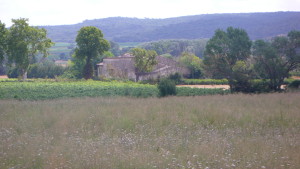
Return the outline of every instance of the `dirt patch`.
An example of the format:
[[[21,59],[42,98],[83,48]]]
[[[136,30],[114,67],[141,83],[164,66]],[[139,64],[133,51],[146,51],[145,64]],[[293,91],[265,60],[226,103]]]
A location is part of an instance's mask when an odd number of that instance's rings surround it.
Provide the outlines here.
[[[177,87],[184,87],[199,88],[204,88],[213,89],[217,88],[228,89],[230,88],[229,85],[177,85]]]
[[[0,79],[7,79],[8,78],[7,75],[0,75]]]
[[[292,76],[291,78],[296,80],[300,80],[300,76]]]
[[[230,89],[229,85],[177,85],[177,87],[184,87],[199,88],[205,88],[212,89],[219,88],[226,89]],[[281,89],[285,89],[286,87],[286,85],[282,85],[281,88]]]

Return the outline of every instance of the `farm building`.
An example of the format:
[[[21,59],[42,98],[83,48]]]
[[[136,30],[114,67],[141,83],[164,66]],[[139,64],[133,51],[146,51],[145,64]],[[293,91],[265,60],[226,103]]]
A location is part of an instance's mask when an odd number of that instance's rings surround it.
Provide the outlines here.
[[[98,64],[97,65],[97,72],[99,77],[111,78],[115,78],[128,79],[136,81],[137,79],[137,73],[136,69],[134,65],[134,56],[131,55],[127,53],[122,56],[111,58],[106,58],[102,60],[104,61]],[[154,79],[162,77],[165,77],[171,74],[177,73],[177,72],[184,76],[189,74],[190,73],[188,69],[187,68],[182,66],[177,62],[172,59],[166,58],[161,56],[157,56],[156,58],[158,63],[155,67],[154,65],[153,71],[148,73],[139,73],[138,76],[138,80],[143,80]]]

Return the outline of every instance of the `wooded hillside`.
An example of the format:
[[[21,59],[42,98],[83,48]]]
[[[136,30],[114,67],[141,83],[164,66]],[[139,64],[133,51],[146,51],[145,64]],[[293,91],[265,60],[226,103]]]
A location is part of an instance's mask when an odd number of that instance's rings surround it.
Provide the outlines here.
[[[41,26],[48,30],[49,37],[55,42],[75,42],[75,37],[80,28],[84,26],[96,26],[102,30],[106,39],[118,42],[144,42],[165,39],[188,39],[211,38],[217,28],[225,29],[230,26],[245,29],[248,33],[251,39],[263,39],[287,33],[292,30],[300,30],[300,12],[274,12],[272,13],[252,13],[230,14],[210,14],[161,19],[146,19],[117,17],[91,20],[87,20],[81,23],[73,25],[51,26]]]

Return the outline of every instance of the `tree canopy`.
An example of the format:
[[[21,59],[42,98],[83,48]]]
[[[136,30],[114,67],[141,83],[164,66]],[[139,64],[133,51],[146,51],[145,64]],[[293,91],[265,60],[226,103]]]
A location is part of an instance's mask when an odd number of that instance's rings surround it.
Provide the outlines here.
[[[93,65],[92,63],[94,58],[100,57],[104,52],[109,50],[110,46],[109,42],[103,38],[103,34],[102,34],[101,30],[93,26],[86,26],[88,27],[83,27],[80,29],[76,38],[77,46],[78,46],[75,51],[75,57],[85,62],[85,65],[83,71],[83,75],[85,79],[89,79],[92,78],[93,74]]]
[[[0,21],[0,65],[4,59],[4,57],[6,49],[6,45],[7,29],[5,28],[5,24]]]
[[[198,57],[193,54],[185,52],[180,56],[179,61],[181,63],[190,69],[191,73],[191,78],[199,78],[201,77],[203,72],[202,69],[202,60]]]
[[[131,53],[134,57],[135,66],[137,70],[136,72],[137,79],[136,79],[137,81],[140,79],[138,78],[140,73],[150,72],[152,71],[154,66],[157,64],[157,60],[156,59],[157,53],[153,50],[147,50],[139,48],[135,48],[131,50]]]
[[[278,91],[283,83],[284,79],[289,76],[289,72],[295,70],[299,67],[300,61],[300,31],[290,31],[287,37],[275,37],[271,42],[260,40],[255,41],[253,48],[253,52],[255,63],[255,69],[259,76],[266,79],[270,79],[270,83],[269,86],[271,90]]]
[[[47,38],[47,33],[45,29],[41,29],[34,27],[29,26],[28,19],[20,18],[22,19],[12,19],[13,24],[10,28],[8,32],[7,39],[7,51],[8,59],[9,63],[14,63],[23,79],[24,81],[27,77],[27,72],[29,65],[35,58],[37,54],[42,54],[44,58],[48,56],[48,50],[53,44],[49,38]]]
[[[237,83],[238,78],[235,77],[235,72],[234,68],[237,62],[241,63],[241,61],[246,61],[249,57],[251,53],[251,42],[246,31],[245,30],[231,27],[230,27],[225,31],[218,29],[215,33],[213,37],[208,41],[205,51],[205,55],[204,62],[207,71],[213,74],[218,74],[226,78],[229,82],[230,88],[233,92]]]

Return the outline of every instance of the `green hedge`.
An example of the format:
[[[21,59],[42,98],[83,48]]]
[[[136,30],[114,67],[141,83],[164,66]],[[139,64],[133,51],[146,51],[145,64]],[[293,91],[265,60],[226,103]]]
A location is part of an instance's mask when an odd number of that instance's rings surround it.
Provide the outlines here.
[[[187,85],[228,85],[228,80],[226,79],[183,79],[182,82],[182,84]],[[285,79],[284,82],[285,85],[287,85],[294,81],[294,79]],[[268,82],[268,80],[258,79],[252,80],[255,82],[261,82],[265,83],[263,82]]]

